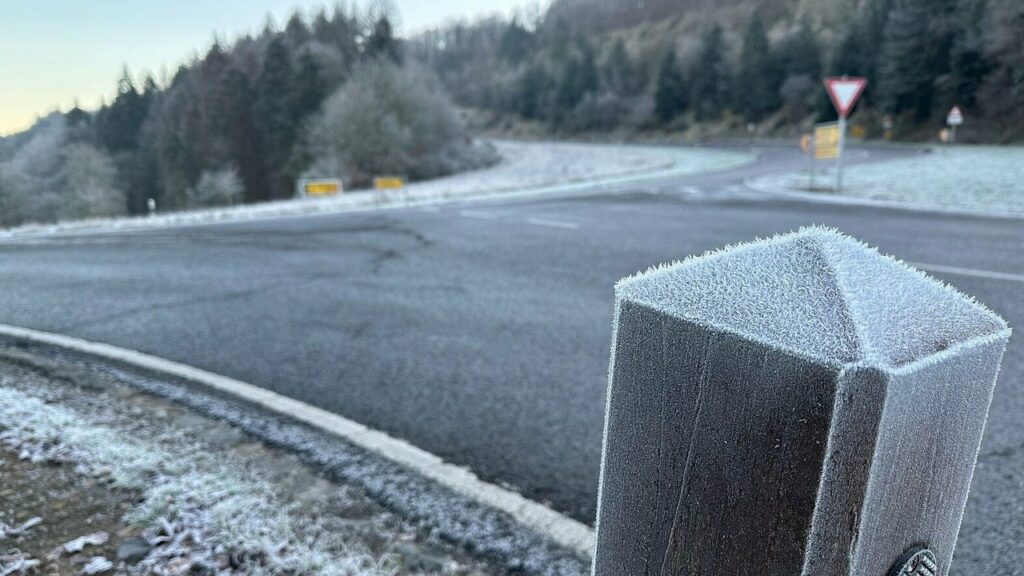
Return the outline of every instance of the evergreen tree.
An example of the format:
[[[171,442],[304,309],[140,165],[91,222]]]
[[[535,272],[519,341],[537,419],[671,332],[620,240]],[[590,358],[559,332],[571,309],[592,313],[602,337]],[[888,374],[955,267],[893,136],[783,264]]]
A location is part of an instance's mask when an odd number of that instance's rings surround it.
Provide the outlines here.
[[[822,69],[821,55],[822,51],[818,39],[809,22],[805,18],[795,33],[783,40],[778,49],[777,63],[783,76],[806,76],[817,81],[821,77]]]
[[[117,93],[113,102],[108,106],[103,107],[96,116],[95,129],[100,143],[108,152],[119,152],[131,150],[137,147],[139,132],[148,112],[147,104],[137,89],[126,66],[118,82]]]
[[[954,98],[957,103],[969,109],[977,108],[977,93],[991,67],[986,52],[984,30],[987,4],[986,0],[960,0],[956,11],[958,24],[950,53],[950,64]]]
[[[589,42],[584,39],[580,39],[579,45],[580,61],[579,59],[581,91],[585,94],[598,91],[600,79],[596,64],[594,52]]]
[[[634,64],[630,59],[624,40],[620,37],[616,39],[611,48],[602,68],[602,75],[605,85],[612,91],[620,95],[626,95],[633,90],[633,72]]]
[[[300,13],[296,11],[292,14],[287,23],[283,32],[285,40],[292,50],[296,50],[304,45],[311,39],[312,35]]]
[[[366,52],[370,57],[377,58],[386,58],[396,63],[400,63],[402,59],[397,39],[395,38],[392,25],[387,15],[381,15],[374,23],[370,34],[366,42]]]
[[[692,102],[699,120],[719,118],[724,108],[724,103],[729,101],[729,85],[731,76],[727,60],[723,29],[716,23],[703,33],[693,72],[689,75],[693,91]]]
[[[748,121],[758,121],[779,106],[778,91],[781,81],[777,65],[768,41],[763,21],[759,13],[754,13],[743,36],[743,43],[737,70],[737,88],[735,92],[737,109]]]
[[[527,119],[541,119],[545,111],[544,106],[550,86],[551,80],[544,67],[534,62],[524,70],[517,82],[513,107],[521,116]]]
[[[669,50],[662,59],[656,76],[654,101],[655,105],[655,113],[662,122],[669,122],[686,107],[686,88],[683,76],[679,68],[674,50]]]
[[[245,202],[254,202],[268,199],[273,197],[268,180],[267,165],[264,158],[265,153],[264,136],[255,120],[254,102],[257,98],[252,80],[242,70],[235,68],[228,72],[226,80],[233,88],[228,109],[228,128],[226,137],[233,156],[231,164],[238,168],[244,191]]]
[[[512,64],[518,64],[524,60],[528,55],[532,47],[533,35],[517,21],[519,19],[513,18],[502,35],[499,47],[498,54],[501,59]]]
[[[882,50],[882,66],[880,72],[880,89],[885,109],[893,113],[913,111],[918,121],[927,118],[931,111],[935,76],[933,67],[931,38],[929,29],[930,5],[933,0],[896,0],[886,25]]]
[[[295,76],[291,64],[291,56],[282,38],[277,37],[268,45],[264,58],[263,66],[255,86],[254,119],[260,131],[262,150],[270,179],[269,196],[260,200],[290,196],[293,186],[287,169],[296,135],[291,95]]]
[[[578,50],[578,55],[567,58],[563,63],[555,96],[554,120],[557,124],[561,122],[565,114],[573,110],[580,102],[586,94],[594,92],[598,89],[598,74],[592,49],[586,41],[581,41]]]
[[[845,75],[866,77],[869,83],[862,97],[865,102],[871,103],[880,84],[879,71],[879,49],[884,43],[885,30],[889,17],[893,0],[867,0],[858,15],[840,38],[827,70],[829,75],[840,76]],[[828,111],[826,116],[834,117],[834,109],[824,92],[820,101],[820,109]]]
[[[317,62],[308,51],[304,51],[298,58],[292,110],[295,124],[301,124],[303,120],[318,110],[323,101],[328,95],[328,88]]]
[[[354,19],[344,12],[343,8],[338,4],[330,18],[322,8],[313,19],[312,30],[313,37],[319,42],[338,51],[346,65],[351,66],[359,57],[359,48],[357,40],[358,34],[358,26]]]

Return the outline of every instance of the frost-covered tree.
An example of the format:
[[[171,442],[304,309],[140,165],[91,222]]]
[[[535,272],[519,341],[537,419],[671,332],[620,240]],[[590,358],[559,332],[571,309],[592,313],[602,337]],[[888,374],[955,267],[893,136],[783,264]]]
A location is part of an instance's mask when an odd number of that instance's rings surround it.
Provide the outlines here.
[[[23,222],[26,218],[26,200],[30,192],[25,176],[4,163],[0,163],[0,226],[7,227],[14,226]]]
[[[124,214],[126,210],[126,196],[119,180],[119,176],[113,161],[99,149],[87,143],[75,143],[68,146],[65,153],[62,194],[64,199],[60,212],[61,218],[68,219],[111,216]]]
[[[195,186],[190,188],[187,195],[190,207],[206,207],[234,205],[242,200],[244,188],[238,170],[232,167],[227,167],[203,172]]]
[[[476,165],[490,158],[479,153],[467,136],[450,102],[435,78],[420,68],[376,62],[363,65],[354,70],[351,79],[326,101],[320,115],[310,125],[307,140],[316,144],[315,148],[321,151],[318,165],[338,165],[344,174],[318,174],[322,176],[340,176],[353,185],[364,185],[375,175],[395,174],[417,179],[438,176]]]

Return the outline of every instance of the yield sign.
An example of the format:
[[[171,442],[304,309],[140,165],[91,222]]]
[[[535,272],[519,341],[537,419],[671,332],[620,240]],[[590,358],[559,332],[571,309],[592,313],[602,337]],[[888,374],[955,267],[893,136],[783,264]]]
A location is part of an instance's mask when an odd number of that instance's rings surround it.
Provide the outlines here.
[[[837,111],[840,118],[846,118],[867,85],[867,79],[860,77],[829,77],[824,80],[825,85],[829,95]]]
[[[963,124],[964,118],[961,110],[958,106],[954,106],[950,111],[947,117],[946,125],[953,126],[958,126]]]

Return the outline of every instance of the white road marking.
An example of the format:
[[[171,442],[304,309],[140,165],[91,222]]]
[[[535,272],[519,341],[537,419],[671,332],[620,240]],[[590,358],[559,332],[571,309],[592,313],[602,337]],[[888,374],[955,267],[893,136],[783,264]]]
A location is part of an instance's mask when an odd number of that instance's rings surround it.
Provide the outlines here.
[[[967,268],[921,263],[909,263],[913,266],[925,270],[934,272],[965,276],[1024,283],[1024,275],[991,271],[978,269]]]
[[[687,194],[694,195],[701,195],[703,191],[699,188],[694,186],[685,186],[681,188],[681,191]]]
[[[527,218],[527,223],[534,225],[563,229],[574,230],[579,229],[579,224],[573,222],[560,220],[540,218]]]
[[[480,503],[507,513],[519,522],[584,555],[591,555],[595,542],[595,530],[552,509],[499,486],[483,481],[469,470],[446,462],[439,457],[410,443],[341,416],[305,403],[247,383],[187,365],[125,348],[63,335],[0,324],[0,335],[41,343],[137,367],[147,371],[168,375],[210,388],[320,429],[408,468]]]
[[[460,210],[460,216],[468,218],[483,219],[488,220],[492,220],[496,218],[496,216],[488,212],[473,210]]]
[[[429,213],[436,214],[440,212],[440,208],[436,206],[424,206],[420,208],[421,211]]]

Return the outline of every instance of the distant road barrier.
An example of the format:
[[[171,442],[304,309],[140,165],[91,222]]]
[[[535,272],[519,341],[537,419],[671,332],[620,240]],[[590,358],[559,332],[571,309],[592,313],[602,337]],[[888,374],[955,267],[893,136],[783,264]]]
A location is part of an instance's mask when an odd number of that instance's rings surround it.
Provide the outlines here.
[[[723,575],[940,576],[948,573],[998,370],[1010,332],[1004,321],[982,305],[904,265],[832,230],[812,228],[652,270],[620,282],[616,288],[616,310],[599,505],[594,575],[719,576]]]

